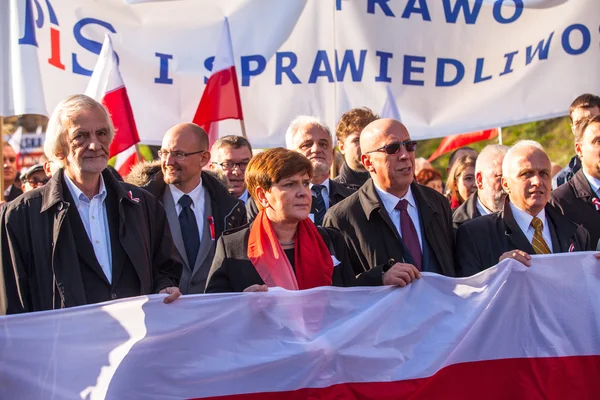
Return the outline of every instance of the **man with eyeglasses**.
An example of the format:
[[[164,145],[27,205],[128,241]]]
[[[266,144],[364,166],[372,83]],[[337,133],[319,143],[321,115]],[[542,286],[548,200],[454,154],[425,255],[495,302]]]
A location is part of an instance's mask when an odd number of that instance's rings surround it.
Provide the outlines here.
[[[22,181],[22,189],[24,193],[31,191],[46,184],[50,179],[46,175],[43,164],[36,164],[31,167],[23,174]]]
[[[325,217],[324,226],[338,229],[346,240],[355,273],[381,273],[383,284],[405,286],[419,277],[421,270],[455,277],[453,257],[454,244],[451,212],[447,199],[433,189],[417,184],[414,180],[414,173],[416,142],[412,140],[406,127],[398,121],[391,119],[379,119],[366,126],[359,137],[362,151],[361,161],[372,177],[358,191],[329,210]]]
[[[24,192],[18,187],[14,185],[15,180],[17,171],[16,164],[16,154],[12,146],[5,141],[3,147],[4,167],[4,199],[7,203],[15,199]]]
[[[241,200],[246,204],[248,202],[249,196],[244,179],[246,168],[252,156],[252,149],[250,144],[247,139],[241,136],[229,135],[220,138],[214,143],[211,149],[211,154],[212,160],[211,164],[211,169],[222,173],[227,179],[229,193]]]
[[[145,188],[157,197],[163,203],[177,252],[183,266],[179,287],[183,294],[193,294],[204,293],[206,282],[214,256],[216,243],[224,231],[242,226],[247,222],[244,204],[234,196],[230,194],[222,184],[208,172],[202,170],[210,161],[211,155],[208,150],[209,142],[207,133],[198,125],[191,123],[183,123],[174,126],[168,130],[163,138],[162,146],[158,153],[161,160],[161,170]]]

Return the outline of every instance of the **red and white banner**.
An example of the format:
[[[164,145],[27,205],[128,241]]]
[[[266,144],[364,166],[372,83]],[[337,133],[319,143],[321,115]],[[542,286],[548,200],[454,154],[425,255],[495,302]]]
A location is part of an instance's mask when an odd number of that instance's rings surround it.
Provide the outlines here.
[[[186,296],[169,305],[162,304],[163,296],[157,295],[69,309],[0,318],[0,397],[8,399],[173,399],[198,398],[255,399],[371,399],[597,399],[600,391],[600,262],[590,252],[533,257],[531,269],[510,259],[473,277],[456,279],[423,272],[423,278],[405,288],[378,287],[366,288],[321,288],[303,291],[270,290],[266,293],[225,294]]]

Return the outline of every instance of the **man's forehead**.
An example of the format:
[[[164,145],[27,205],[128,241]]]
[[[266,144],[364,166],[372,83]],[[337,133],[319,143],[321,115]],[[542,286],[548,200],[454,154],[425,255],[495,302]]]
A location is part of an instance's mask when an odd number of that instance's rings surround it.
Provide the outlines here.
[[[573,120],[575,123],[584,118],[586,118],[600,114],[600,108],[596,107],[592,107],[588,108],[579,107],[579,108],[574,109],[572,114]]]
[[[227,159],[247,159],[252,157],[250,150],[247,146],[242,146],[237,148],[230,146],[224,146],[219,148],[217,152],[220,158],[224,160]]]
[[[322,139],[331,140],[330,136],[325,129],[318,125],[314,124],[308,124],[301,127],[297,130],[297,136],[303,140],[310,140],[308,139],[318,140]]]

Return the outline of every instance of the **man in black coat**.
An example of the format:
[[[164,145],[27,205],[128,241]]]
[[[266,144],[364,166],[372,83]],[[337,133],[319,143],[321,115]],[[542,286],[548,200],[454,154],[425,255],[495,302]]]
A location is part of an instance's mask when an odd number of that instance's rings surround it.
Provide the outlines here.
[[[592,245],[597,243],[600,239],[600,114],[593,117],[582,120],[578,125],[575,131],[575,150],[582,163],[582,168],[565,184],[554,190],[551,200],[552,204],[560,209],[563,214],[572,221],[581,225],[589,231]]]
[[[16,177],[17,171],[17,162],[16,154],[12,146],[8,143],[4,142],[3,148],[4,166],[4,200],[8,202],[12,201],[22,194],[24,193],[21,188],[14,185]]]
[[[0,231],[2,271],[6,289],[6,312],[13,313],[49,310],[160,292],[169,295],[164,302],[171,302],[181,295],[177,286],[182,267],[173,257],[173,243],[167,228],[167,222],[164,210],[157,200],[147,192],[134,186],[118,182],[106,169],[110,144],[115,134],[109,115],[101,104],[84,95],[73,95],[59,103],[50,119],[45,145],[45,153],[62,167],[45,186],[27,193],[4,208],[1,217],[2,227]]]
[[[161,171],[150,178],[148,183],[142,186],[160,200],[164,206],[178,256],[183,266],[179,287],[183,294],[195,294],[204,293],[209,271],[215,254],[216,242],[225,230],[239,227],[246,223],[245,203],[229,193],[225,187],[209,173],[202,170],[210,161],[211,157],[208,147],[209,141],[206,133],[200,126],[190,123],[183,123],[174,126],[165,133],[159,155],[161,159]]]
[[[448,276],[455,276],[453,257],[453,233],[450,207],[446,198],[432,189],[413,182],[416,142],[412,141],[405,126],[394,119],[379,119],[368,125],[361,134],[362,162],[372,177],[357,192],[329,210],[325,218],[325,226],[335,228],[341,232],[348,246],[354,271],[357,275],[376,268],[384,273],[390,266],[415,265],[419,270],[439,273]]]
[[[502,213],[483,216],[461,225],[457,232],[456,241],[456,263],[458,276],[469,276],[495,265],[506,258],[513,258],[529,267],[532,254],[544,254],[591,250],[589,234],[584,228],[573,223],[548,203],[551,191],[551,162],[541,146],[535,141],[521,141],[514,145],[507,153],[504,159],[502,181],[503,187],[508,196]]]
[[[464,223],[480,216],[496,212],[501,211],[506,196],[502,189],[501,179],[502,175],[502,162],[509,147],[497,144],[493,144],[485,147],[478,156],[475,165],[475,177],[478,190],[474,193],[460,206],[453,213],[453,219],[454,227],[457,228]]]

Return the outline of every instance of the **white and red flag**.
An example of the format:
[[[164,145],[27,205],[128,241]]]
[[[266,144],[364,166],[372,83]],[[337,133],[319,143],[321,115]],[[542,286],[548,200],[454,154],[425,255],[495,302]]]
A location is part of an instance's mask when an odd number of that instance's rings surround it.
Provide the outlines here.
[[[216,122],[227,119],[234,119],[243,120],[242,108],[238,83],[233,55],[233,48],[229,26],[228,19],[225,18],[222,34],[217,49],[212,70],[212,74],[207,82],[199,104],[192,122],[203,128],[209,134],[209,138],[211,145],[217,138],[217,134],[215,130]]]
[[[111,116],[115,129],[115,136],[110,146],[110,157],[117,156],[117,163],[115,167],[123,177],[127,175],[134,164],[138,162],[135,146],[140,141],[127,91],[119,70],[117,57],[113,49],[110,37],[106,35],[102,48],[86,91],[87,95],[102,103],[106,108]]]
[[[486,130],[462,134],[446,136],[440,143],[440,144],[434,153],[429,157],[428,161],[430,162],[442,155],[455,150],[461,147],[477,142],[491,139],[497,137],[499,132],[500,128],[495,128]]]
[[[171,304],[164,304],[162,294],[60,310],[0,317],[0,392],[5,399],[182,399],[207,398],[230,399],[465,399],[597,399],[600,392],[600,301],[599,262],[592,252],[533,256],[530,269],[511,259],[470,278],[452,278],[424,272],[421,279],[405,287],[323,288],[299,291],[270,288],[268,292],[184,296]]]

